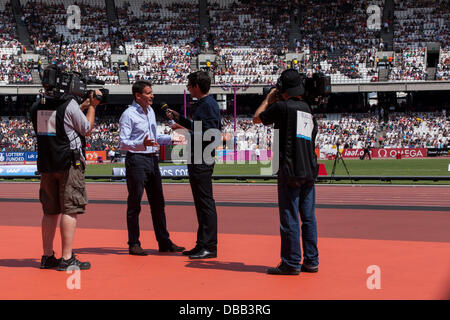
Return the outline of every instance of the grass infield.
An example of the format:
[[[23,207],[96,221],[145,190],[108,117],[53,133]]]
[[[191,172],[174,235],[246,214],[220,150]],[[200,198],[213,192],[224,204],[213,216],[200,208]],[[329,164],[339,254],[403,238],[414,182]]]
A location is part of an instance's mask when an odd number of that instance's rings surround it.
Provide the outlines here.
[[[395,159],[373,160],[344,160],[351,176],[450,176],[449,167],[450,163],[450,159],[446,158],[438,159],[403,159],[399,160]],[[237,164],[215,164],[214,175],[229,175],[233,176],[240,175],[261,175],[261,169],[270,167],[268,164],[239,163]],[[125,166],[121,163],[115,164],[96,164],[88,165],[86,172],[86,176],[108,176],[112,175],[112,169]],[[334,160],[324,160],[318,162],[325,165],[328,175],[331,175],[332,169],[334,164]],[[346,176],[347,174],[341,161],[336,164],[336,176]],[[433,182],[420,181],[416,184],[450,184],[448,181]],[[233,179],[217,180],[217,182],[237,182],[234,178]],[[381,181],[360,181],[360,183],[378,183]],[[398,183],[402,184],[409,183],[408,181],[398,181],[392,183]],[[175,164],[160,163],[160,166],[175,165]],[[338,183],[351,183],[348,181],[341,181]],[[253,182],[265,182],[262,180],[258,180]],[[274,180],[267,180],[266,182],[274,182]],[[164,180],[167,182],[174,180]],[[179,179],[174,182],[180,182]]]

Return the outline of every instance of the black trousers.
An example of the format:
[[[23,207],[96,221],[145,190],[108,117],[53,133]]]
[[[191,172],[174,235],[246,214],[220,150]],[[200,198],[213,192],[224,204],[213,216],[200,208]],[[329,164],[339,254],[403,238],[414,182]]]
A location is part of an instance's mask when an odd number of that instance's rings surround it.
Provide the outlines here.
[[[212,182],[212,176],[214,168],[214,164],[210,165],[202,164],[189,164],[188,166],[189,178],[195,205],[198,223],[197,240],[197,246],[207,249],[213,252],[217,252],[217,235],[218,231],[217,222],[217,214],[215,201],[213,197]]]
[[[366,148],[364,149],[364,153],[361,159],[364,160],[366,156],[367,154],[368,156],[371,161],[371,157],[370,150]]]
[[[141,209],[141,201],[145,189],[147,196],[150,206],[154,232],[159,246],[164,246],[170,244],[169,235],[166,225],[165,207],[165,203],[163,194],[162,183],[157,157],[150,155],[127,153],[125,162],[126,168],[126,176],[128,193],[127,212],[128,242],[129,246],[137,245],[141,245],[139,239],[140,235],[139,220],[139,216]]]

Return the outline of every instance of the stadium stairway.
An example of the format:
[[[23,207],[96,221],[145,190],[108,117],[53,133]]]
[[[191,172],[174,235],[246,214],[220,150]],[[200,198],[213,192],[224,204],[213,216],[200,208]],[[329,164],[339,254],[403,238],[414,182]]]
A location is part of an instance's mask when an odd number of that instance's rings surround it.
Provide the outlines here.
[[[210,21],[207,7],[208,5],[206,0],[199,0],[199,17],[200,29],[200,33],[199,37],[200,37],[202,43],[206,41],[211,41],[210,32],[211,34]],[[208,53],[212,53],[214,48],[213,43],[209,43],[209,48]]]
[[[290,5],[294,7],[290,9],[290,19],[289,40],[289,51],[291,52],[295,52],[295,49],[297,40],[301,39],[301,33],[299,27],[301,16],[301,12],[299,4],[297,7],[293,4]]]
[[[199,67],[199,61],[198,56],[194,56],[196,57],[191,57],[190,60],[190,65],[193,73],[194,72],[195,72],[199,70],[198,65]]]
[[[119,83],[122,84],[129,84],[128,72],[124,71],[119,71],[119,75],[118,73],[119,79]]]
[[[435,68],[428,67],[427,70],[427,80],[436,80],[436,73],[437,69]]]
[[[31,70],[32,79],[32,83],[36,85],[41,85],[41,82],[40,75],[39,71],[35,70],[33,70],[32,72]]]
[[[378,127],[376,140],[375,145],[376,148],[381,148],[383,147],[381,143],[380,142],[380,137],[384,142],[386,139],[386,131],[384,127],[385,126],[379,125]]]
[[[30,39],[30,34],[29,36],[28,30],[26,26],[22,21],[21,19],[23,15],[23,12],[21,7],[20,0],[11,0],[11,5],[14,17],[15,17],[16,23],[16,27],[18,39],[19,40],[21,44],[25,46],[28,52],[32,52],[33,50]]]
[[[394,28],[395,16],[394,14],[395,6],[394,0],[386,0],[384,9],[383,14],[383,20],[382,18],[383,23],[381,35],[381,37],[385,46],[384,50],[387,51],[393,51]],[[386,21],[389,20],[390,22],[389,29],[387,32],[384,28],[384,22]]]
[[[108,23],[108,24],[110,28],[115,25],[118,26],[118,18],[116,9],[115,2],[114,0],[105,0]],[[115,41],[111,41],[111,49],[112,53],[118,53],[118,45]]]
[[[388,81],[389,77],[389,70],[387,69],[379,69],[378,71],[378,75],[379,81],[385,82],[383,81]]]

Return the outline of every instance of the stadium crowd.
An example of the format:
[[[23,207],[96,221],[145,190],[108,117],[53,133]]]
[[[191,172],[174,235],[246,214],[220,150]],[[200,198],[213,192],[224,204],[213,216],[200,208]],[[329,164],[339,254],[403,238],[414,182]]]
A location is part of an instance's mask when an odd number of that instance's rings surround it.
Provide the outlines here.
[[[444,111],[424,113],[395,113],[389,114],[389,119],[385,123],[377,114],[334,114],[333,119],[328,119],[326,114],[317,115],[318,119],[319,131],[316,143],[321,149],[330,150],[338,143],[346,148],[355,149],[363,149],[368,143],[371,147],[394,148],[443,148],[448,146],[449,138],[450,120]],[[0,123],[0,151],[35,151],[36,143],[31,123],[26,117],[3,117]],[[238,150],[255,150],[257,145],[260,149],[272,149],[274,127],[268,127],[253,124],[252,118],[246,117],[238,117],[236,127],[236,141]],[[94,151],[117,149],[118,145],[119,127],[117,118],[111,117],[106,117],[97,121],[92,133],[87,140],[87,149]],[[222,119],[222,128],[223,138],[225,142],[223,147],[230,150],[234,149],[234,117],[225,114]],[[158,122],[158,133],[172,134],[172,131],[165,122]]]
[[[437,0],[439,1],[429,0],[416,1],[410,0],[396,0],[394,35],[394,49],[398,54],[398,65],[392,71],[390,75],[390,80],[427,80],[425,61],[425,55],[427,43],[434,42],[439,42],[442,48],[440,60],[436,77],[437,80],[449,80],[448,66],[449,64],[447,59],[450,46],[450,33],[448,21],[450,20],[450,6],[448,1]]]
[[[119,21],[118,30],[119,40],[124,43],[141,42],[151,46],[171,45],[172,46],[185,45],[193,43],[197,38],[199,22],[198,20],[199,14],[198,2],[192,1],[191,2],[181,1],[177,3],[169,3],[163,7],[161,3],[154,2],[130,1],[116,1],[116,5]]]
[[[109,35],[109,28],[106,14],[105,3],[101,1],[78,0],[77,4],[80,8],[81,25],[68,29],[67,24],[67,10],[66,3],[62,0],[57,0],[50,2],[39,0],[22,1],[23,20],[27,25],[31,40],[37,53],[47,57],[49,63],[56,63],[60,60],[70,71],[87,72],[89,76],[96,77],[108,83],[119,83],[119,78],[111,66],[111,47]],[[63,37],[61,56],[59,54],[62,35]]]
[[[437,69],[436,78],[438,80],[450,80],[450,49],[446,49],[448,50],[441,50],[441,59]]]
[[[216,84],[262,84],[275,83],[274,79],[281,73],[281,65],[280,56],[288,52],[288,36],[290,17],[289,4],[269,1],[263,1],[249,0],[251,1],[234,2],[228,6],[220,7],[211,2],[208,7],[211,27],[211,37],[214,44],[214,50],[219,58],[218,67],[214,68]],[[270,36],[274,34],[278,36]]]
[[[366,9],[370,3],[366,1],[324,1],[314,1],[310,0],[302,5],[305,10],[302,14],[303,18],[300,29],[304,37],[296,42],[296,51],[304,54],[303,60],[298,67],[306,73],[311,73],[318,70],[332,77],[332,82],[348,82],[354,80],[369,82],[374,80],[375,71],[374,64],[377,50],[382,48],[382,42],[377,31],[368,28]]]
[[[0,61],[0,84],[31,84],[32,82],[31,67],[32,63],[23,62],[21,58],[16,59],[11,55],[2,55]]]
[[[317,144],[322,148],[329,150],[338,143],[346,148],[353,149],[361,149],[368,145],[371,147],[390,148],[443,148],[448,145],[448,133],[450,126],[450,122],[445,113],[439,112],[432,113],[393,113],[389,115],[389,120],[385,123],[379,116],[372,114],[344,114],[338,119],[329,120],[324,116],[318,120],[319,130]]]
[[[273,54],[272,50],[267,48],[241,48],[237,49],[221,49],[218,53],[225,65],[224,67],[215,69],[215,80],[216,84],[227,84],[231,83],[238,84],[260,84],[275,83],[280,74],[282,69],[280,60],[278,56]]]
[[[448,1],[444,0],[423,0],[419,1],[409,0],[396,0],[394,36],[394,47],[397,48],[415,47],[420,48],[426,47],[427,42],[440,42],[444,48],[450,45],[450,37],[448,27],[448,23],[450,16],[450,7]]]
[[[156,84],[186,84],[188,74],[192,72],[190,64],[191,48],[189,45],[180,47],[176,46],[150,46],[140,43],[134,43],[132,48],[128,47],[128,52],[133,52],[130,61],[130,69],[128,75],[130,83],[133,83],[137,80],[150,80]]]
[[[397,55],[398,57],[399,65],[392,68],[389,78],[391,80],[427,80],[425,60],[426,51],[425,48],[405,48]]]
[[[129,56],[125,67],[130,82],[140,79],[150,79],[159,84],[180,84],[185,82],[186,75],[195,69],[191,64],[192,57],[197,56],[202,49],[209,50],[209,42],[217,58],[211,67],[217,84],[270,84],[290,62],[283,59],[284,54],[288,52],[290,31],[299,32],[300,39],[294,39],[295,49],[300,55],[295,67],[309,74],[319,70],[332,77],[332,83],[378,81],[376,62],[377,52],[385,48],[379,30],[374,30],[367,25],[368,18],[367,9],[369,5],[378,4],[383,14],[384,0],[368,1],[344,0],[328,1],[276,2],[264,0],[207,1],[207,14],[210,30],[200,30],[199,8],[197,0],[158,1],[154,0],[115,0],[118,19],[109,23],[104,0],[79,0],[75,3],[81,8],[81,28],[68,29],[66,25],[68,0],[21,0],[23,14],[22,21],[27,27],[35,52],[47,58],[49,63],[55,63],[58,58],[61,35],[63,35],[62,59],[68,69],[87,72],[111,84],[119,84],[119,66],[110,62],[113,50]],[[436,76],[437,80],[449,80],[449,53],[450,35],[448,23],[450,16],[449,1],[407,0],[395,2],[395,21],[384,20],[383,31],[394,31],[394,46],[396,58],[389,76],[390,81],[408,80],[412,81],[427,80],[425,58],[425,42],[440,42],[442,49]],[[30,67],[11,55],[27,51],[16,39],[15,23],[10,4],[6,2],[0,10],[0,83],[31,83]]]
[[[383,147],[399,148],[402,147],[430,148],[443,148],[448,145],[449,139],[450,121],[444,113],[440,112],[436,112],[434,113],[414,113],[408,116],[400,113],[396,113],[389,116],[389,120],[385,125],[385,133],[386,139],[382,143]]]
[[[253,118],[238,118],[236,125],[236,144],[237,150],[254,150],[258,147],[260,149],[271,149],[273,141],[273,126],[267,127],[261,124],[253,124]],[[234,150],[234,118],[231,116],[224,116],[222,119],[222,129],[224,140],[226,141],[225,148],[229,150]]]
[[[217,7],[214,3],[210,3],[208,8],[210,17],[211,32],[214,38],[214,45],[216,49],[245,47],[258,48],[270,48],[275,51],[278,50],[286,50],[288,45],[288,34],[290,18],[288,2],[276,2],[264,0],[249,0],[245,1],[237,1],[226,7]]]
[[[15,23],[9,2],[5,4],[4,8],[0,8],[0,84],[7,84],[12,83],[27,84],[32,82],[31,72],[26,62],[23,62],[21,58],[16,58],[14,57],[22,52],[22,46],[15,36]]]
[[[16,151],[35,151],[36,141],[31,121],[23,117],[3,117],[0,121],[0,151],[4,152],[7,151],[15,152]]]

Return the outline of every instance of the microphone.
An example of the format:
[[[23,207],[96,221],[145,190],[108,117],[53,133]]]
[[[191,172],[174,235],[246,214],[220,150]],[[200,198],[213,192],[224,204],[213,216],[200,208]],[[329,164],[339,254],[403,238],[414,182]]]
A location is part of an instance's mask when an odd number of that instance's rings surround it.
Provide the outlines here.
[[[165,114],[168,111],[169,107],[167,103],[163,102],[161,104],[161,109]],[[169,126],[171,126],[175,124],[175,121],[173,120],[169,120],[168,122]]]

